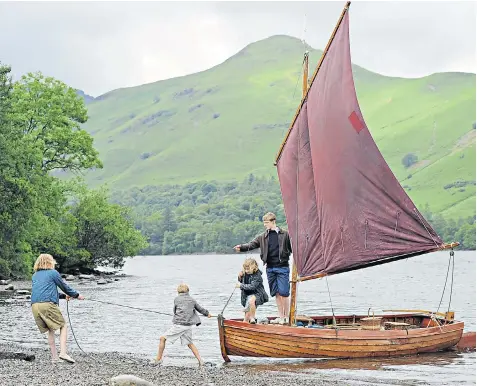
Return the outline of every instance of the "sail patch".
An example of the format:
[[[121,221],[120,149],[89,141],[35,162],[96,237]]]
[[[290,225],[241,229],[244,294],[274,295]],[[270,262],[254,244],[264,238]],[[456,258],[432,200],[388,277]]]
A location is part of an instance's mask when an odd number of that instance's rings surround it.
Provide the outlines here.
[[[364,128],[364,124],[363,123],[359,118],[356,112],[354,110],[349,116],[348,118],[353,127],[359,135],[359,132]]]

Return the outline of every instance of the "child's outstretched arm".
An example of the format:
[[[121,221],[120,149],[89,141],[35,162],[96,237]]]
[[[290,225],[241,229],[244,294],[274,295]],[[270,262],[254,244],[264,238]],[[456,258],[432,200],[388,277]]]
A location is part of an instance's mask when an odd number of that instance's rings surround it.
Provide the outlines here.
[[[195,303],[194,308],[200,313],[205,316],[211,317],[209,316],[211,316],[208,310],[202,307],[196,302]]]
[[[260,236],[257,236],[257,237],[248,243],[236,245],[234,248],[237,252],[243,252],[247,251],[248,252],[252,250],[256,249],[260,247]]]
[[[54,269],[53,275],[53,279],[55,283],[63,292],[69,296],[75,298],[79,298],[80,294],[69,286],[69,285],[64,282],[59,273],[55,270]]]

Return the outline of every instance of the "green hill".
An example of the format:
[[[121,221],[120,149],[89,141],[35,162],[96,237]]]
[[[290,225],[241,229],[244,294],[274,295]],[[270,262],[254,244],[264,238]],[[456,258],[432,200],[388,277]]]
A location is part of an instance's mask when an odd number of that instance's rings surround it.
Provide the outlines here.
[[[112,91],[88,103],[89,118],[86,128],[93,135],[105,168],[89,173],[86,178],[91,185],[107,183],[115,190],[138,186],[185,183],[202,180],[232,181],[241,180],[247,175],[277,175],[272,162],[301,98],[301,82],[300,77],[303,47],[300,40],[286,36],[274,36],[249,45],[223,63],[203,72],[144,85]],[[361,107],[366,121],[380,149],[391,168],[417,205],[429,203],[431,210],[452,217],[475,215],[475,74],[457,73],[441,73],[418,79],[389,78],[354,65],[355,82]],[[309,47],[312,74],[322,52]],[[401,161],[407,153],[417,155],[417,162],[406,169]]]

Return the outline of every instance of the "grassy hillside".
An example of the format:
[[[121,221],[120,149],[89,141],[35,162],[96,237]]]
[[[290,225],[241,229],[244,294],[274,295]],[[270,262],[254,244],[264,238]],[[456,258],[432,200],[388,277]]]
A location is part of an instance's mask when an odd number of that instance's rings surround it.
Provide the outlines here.
[[[303,46],[299,40],[285,36],[275,36],[249,45],[220,65],[204,72],[131,88],[114,90],[88,103],[89,118],[86,128],[93,135],[105,167],[88,175],[87,180],[93,185],[108,183],[114,190],[137,186],[184,183],[202,180],[232,181],[241,180],[250,173],[257,175],[277,175],[273,160],[301,97],[300,76]],[[475,74],[441,73],[418,79],[388,78],[354,65],[355,82],[361,107],[366,121],[384,157],[417,205],[430,204],[431,210],[453,217],[474,215],[475,209]],[[418,156],[418,162],[409,168],[403,167],[402,159],[408,152]],[[310,49],[312,72],[322,52]]]

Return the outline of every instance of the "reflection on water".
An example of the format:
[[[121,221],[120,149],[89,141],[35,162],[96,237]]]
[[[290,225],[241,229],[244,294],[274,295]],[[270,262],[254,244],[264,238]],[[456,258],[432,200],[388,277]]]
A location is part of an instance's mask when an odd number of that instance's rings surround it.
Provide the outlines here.
[[[272,363],[240,363],[235,366],[246,366],[255,370],[280,371],[297,371],[301,372],[306,371],[332,369],[357,370],[379,370],[394,366],[414,365],[441,366],[448,365],[463,358],[461,354],[454,352],[443,352],[391,358],[344,359],[292,360],[277,360]]]
[[[135,257],[126,263],[124,272],[133,276],[99,287],[95,282],[82,284],[71,282],[85,297],[141,308],[170,313],[178,284],[185,281],[190,287],[192,296],[203,306],[216,315],[220,312],[234,289],[235,279],[246,255],[229,255]],[[385,309],[425,309],[436,310],[441,297],[447,269],[448,253],[440,252],[428,255],[329,277],[328,281],[335,314],[365,314],[370,306],[376,314]],[[298,373],[308,372],[332,374],[346,384],[430,384],[434,385],[453,384],[475,384],[475,353],[459,354],[450,352],[397,358],[360,360],[355,359],[302,361],[231,357],[232,363],[226,366],[248,366],[253,370],[269,370]],[[87,301],[70,302],[70,314],[77,339],[85,351],[98,352],[110,351],[129,352],[148,357],[155,355],[159,337],[171,324],[171,317]],[[465,331],[475,330],[475,252],[456,252],[452,306],[456,319],[465,321]],[[27,346],[46,347],[48,341],[36,329],[28,303],[15,306],[0,304],[0,338],[22,342]],[[325,280],[313,280],[298,284],[298,313],[311,315],[332,314]],[[220,352],[216,320],[204,318],[200,327],[194,329],[194,340],[203,357],[218,364],[222,363]],[[188,348],[175,344],[166,347],[165,364],[193,364],[194,360]],[[225,312],[227,318],[241,317],[240,293],[236,290]],[[258,317],[277,314],[273,300],[258,309]],[[449,283],[440,311],[447,311],[449,295]],[[75,344],[70,332],[68,345],[74,350]],[[63,301],[60,306],[65,314],[66,307]]]
[[[226,366],[246,367],[253,371],[270,371],[282,373],[292,373],[298,376],[308,373],[319,375],[324,374],[328,375],[333,374],[333,379],[340,379],[348,385],[366,384],[409,385],[419,384],[434,385],[468,385],[475,384],[475,353],[469,354],[463,354],[452,352],[443,352],[393,358],[347,359],[297,360],[270,360],[257,362],[257,360],[249,359],[244,359],[239,362],[231,362]]]

